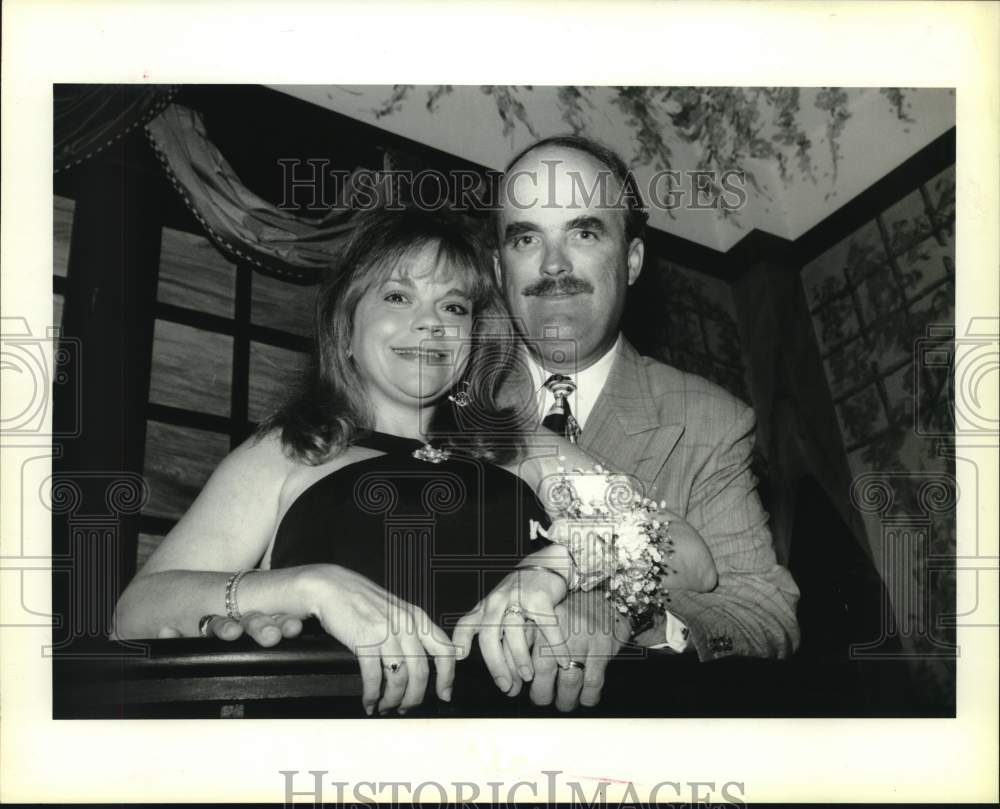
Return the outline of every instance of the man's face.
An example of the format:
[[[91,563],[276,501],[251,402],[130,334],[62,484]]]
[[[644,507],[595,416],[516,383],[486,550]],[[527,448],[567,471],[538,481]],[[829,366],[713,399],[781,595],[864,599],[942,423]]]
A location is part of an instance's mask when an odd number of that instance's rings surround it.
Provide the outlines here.
[[[527,154],[510,169],[498,225],[500,246],[497,258],[497,274],[513,316],[521,320],[527,335],[540,350],[542,364],[550,370],[578,371],[602,357],[616,341],[628,287],[638,279],[643,259],[643,243],[638,238],[626,243],[623,208],[614,206],[622,189],[607,167],[585,153],[562,147],[542,147]],[[567,339],[576,347],[575,357],[565,352]],[[559,340],[546,349],[546,338]],[[601,181],[606,191],[602,205]]]

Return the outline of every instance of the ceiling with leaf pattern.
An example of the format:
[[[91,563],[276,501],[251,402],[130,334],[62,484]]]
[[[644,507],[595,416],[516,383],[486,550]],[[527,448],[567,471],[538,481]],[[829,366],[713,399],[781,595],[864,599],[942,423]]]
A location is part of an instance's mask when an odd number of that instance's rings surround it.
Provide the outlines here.
[[[886,88],[601,87],[414,85],[297,85],[272,88],[489,168],[500,170],[516,152],[541,137],[577,131],[613,146],[632,166],[645,192],[660,171],[744,171],[746,202],[736,210],[693,209],[691,205],[650,205],[650,225],[714,249],[727,250],[755,228],[792,240],[798,237],[955,125],[955,92],[946,88],[898,89]],[[691,195],[691,179],[684,177],[680,186]],[[662,182],[658,196],[668,199]]]

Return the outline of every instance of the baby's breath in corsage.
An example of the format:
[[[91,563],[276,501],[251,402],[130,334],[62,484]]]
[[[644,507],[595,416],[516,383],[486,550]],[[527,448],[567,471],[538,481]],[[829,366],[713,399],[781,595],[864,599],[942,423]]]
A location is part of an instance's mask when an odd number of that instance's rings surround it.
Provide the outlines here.
[[[669,522],[656,516],[665,506],[642,496],[627,477],[610,473],[597,464],[592,472],[577,470],[567,474],[564,469],[549,484],[548,499],[560,512],[546,531],[533,524],[532,535],[541,534],[551,541],[565,546],[574,563],[576,573],[570,589],[591,590],[603,583],[606,596],[619,612],[629,616],[635,625],[647,623],[656,614],[664,611],[669,600],[668,592],[661,586],[661,576],[667,569],[667,561],[674,551],[669,532]]]

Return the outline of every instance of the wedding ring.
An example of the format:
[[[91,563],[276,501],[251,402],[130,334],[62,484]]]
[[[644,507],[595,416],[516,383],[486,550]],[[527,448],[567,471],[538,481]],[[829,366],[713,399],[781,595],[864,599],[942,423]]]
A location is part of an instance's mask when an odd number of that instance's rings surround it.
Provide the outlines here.
[[[390,663],[384,663],[383,666],[385,670],[390,672],[394,674],[399,672],[405,665],[405,661],[397,661]]]
[[[523,609],[520,605],[516,604],[509,604],[505,609],[502,616],[513,615],[523,617],[524,613]]]
[[[577,668],[583,671],[586,667],[584,663],[574,660],[570,660],[566,668],[567,670],[571,668]]]

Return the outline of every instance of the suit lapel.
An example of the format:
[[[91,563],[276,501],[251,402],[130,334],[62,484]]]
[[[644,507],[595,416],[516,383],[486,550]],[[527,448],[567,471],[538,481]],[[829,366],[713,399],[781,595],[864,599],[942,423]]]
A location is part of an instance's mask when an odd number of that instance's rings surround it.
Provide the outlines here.
[[[607,380],[588,419],[580,443],[582,448],[616,471],[634,475],[648,487],[652,485],[684,430],[683,423],[661,424],[660,416],[652,395],[646,369],[634,348],[623,338]]]

